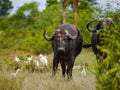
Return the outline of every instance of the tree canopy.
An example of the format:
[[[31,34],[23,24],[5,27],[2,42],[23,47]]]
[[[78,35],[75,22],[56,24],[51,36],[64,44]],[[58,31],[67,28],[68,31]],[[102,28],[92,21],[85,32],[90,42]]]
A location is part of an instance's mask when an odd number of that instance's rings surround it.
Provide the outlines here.
[[[13,8],[12,3],[10,0],[0,0],[0,16],[7,15],[9,14],[9,10]]]

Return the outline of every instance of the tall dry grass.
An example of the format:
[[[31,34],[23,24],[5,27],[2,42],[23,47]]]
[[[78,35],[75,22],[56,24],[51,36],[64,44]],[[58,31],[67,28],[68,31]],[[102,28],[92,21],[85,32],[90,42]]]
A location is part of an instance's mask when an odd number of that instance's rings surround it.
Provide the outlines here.
[[[76,58],[75,65],[73,71],[73,79],[70,81],[67,80],[67,78],[62,79],[61,69],[59,65],[59,69],[55,77],[52,77],[52,62],[53,54],[48,55],[49,62],[49,66],[47,67],[51,68],[47,71],[43,72],[31,72],[23,71],[21,70],[16,76],[12,76],[11,73],[14,71],[10,70],[12,71],[3,70],[5,71],[0,71],[0,90],[96,90],[95,85],[94,73],[95,71],[94,67],[96,64],[95,55],[90,51],[92,50],[87,50],[83,49],[80,55]],[[81,68],[83,64],[84,64],[86,68],[87,76],[83,77],[81,74]]]

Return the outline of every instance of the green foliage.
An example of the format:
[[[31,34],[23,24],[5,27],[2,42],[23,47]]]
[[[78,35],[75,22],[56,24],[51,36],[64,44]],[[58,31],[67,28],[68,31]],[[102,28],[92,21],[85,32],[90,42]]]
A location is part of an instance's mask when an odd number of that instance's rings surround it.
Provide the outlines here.
[[[17,10],[16,14],[12,15],[11,18],[12,19],[19,19],[17,20],[22,19],[29,19],[29,17],[33,17],[33,16],[36,17],[39,12],[38,9],[38,3],[34,1],[32,2],[27,4],[27,3],[22,6]],[[33,18],[31,18],[31,19],[32,19]]]
[[[84,0],[80,0],[80,4],[78,8],[82,10],[82,9],[86,9],[90,10],[91,8],[88,2]]]
[[[38,8],[38,3],[36,2],[32,2],[28,4],[25,4],[19,8],[17,12],[15,12],[17,13],[13,15],[9,18],[9,22],[10,21],[12,25],[11,26],[12,30],[14,27],[14,29],[18,29],[18,28],[22,30],[27,30],[25,29],[29,30],[27,29],[32,30],[34,27],[34,29],[38,29],[39,27],[39,21],[40,23],[39,18],[40,15],[38,14],[40,14]]]
[[[116,9],[116,12],[109,12],[105,15],[111,17],[115,23],[116,27],[117,28],[115,29],[120,28],[120,24],[119,26],[120,20],[120,9]]]
[[[8,32],[10,33],[4,32],[2,32],[1,36],[0,34],[1,39],[0,37],[0,43],[3,43],[1,44],[0,45],[0,47],[4,49],[5,48],[9,48],[14,45],[16,37],[16,35],[14,31],[15,30],[11,30],[11,31]],[[14,37],[14,35],[15,35],[15,36]],[[8,39],[8,37],[9,37],[9,38]]]
[[[57,14],[60,13],[61,13],[61,11],[58,6],[59,5],[55,5],[51,6],[47,9],[41,13],[40,12],[39,13],[37,8],[38,6],[36,2],[31,2],[33,3],[22,5],[24,6],[20,7],[16,13],[8,19],[7,18],[3,18],[1,19],[2,21],[0,25],[1,25],[1,30],[5,30],[4,31],[0,36],[0,44],[0,48],[4,49],[5,48],[10,48],[16,50],[24,50],[35,54],[44,53],[49,53],[51,52],[50,43],[43,38],[43,30],[48,28],[49,26],[52,31],[55,30],[55,26],[56,28],[60,22],[61,24],[61,20],[60,17],[62,17],[61,14]],[[31,11],[28,16],[24,15],[24,11],[27,11],[25,10]],[[52,27],[52,23],[54,27],[53,29]],[[54,32],[50,33],[52,34]],[[54,9],[55,8],[57,9]]]
[[[58,1],[56,0],[46,0],[47,4],[47,7],[52,6],[50,5],[58,4]]]
[[[23,5],[24,6],[20,7],[16,13],[17,14],[15,14],[8,18],[6,17],[1,17],[0,28],[3,32],[4,33],[0,34],[0,43],[2,43],[0,46],[1,49],[10,48],[11,48],[15,50],[24,50],[35,54],[44,53],[49,53],[52,51],[51,47],[50,42],[46,41],[43,37],[43,31],[44,29],[48,29],[48,35],[51,36],[54,31],[56,27],[62,23],[62,7],[61,3],[56,3],[52,5],[51,5],[43,11],[41,12],[38,11],[38,4],[35,2],[31,2],[31,3]],[[80,0],[81,5],[79,5],[78,14],[77,12],[78,27],[81,31],[83,35],[84,43],[90,43],[91,39],[91,33],[86,29],[86,25],[88,21],[94,19],[95,16],[100,16],[96,14],[93,18],[93,10],[94,10],[86,1],[82,0]],[[70,9],[68,9],[66,14],[67,18],[67,23],[71,23],[74,24],[74,18],[73,11]],[[120,18],[115,18],[115,20],[118,19]],[[116,15],[115,13],[114,17]],[[119,17],[119,16],[120,15],[116,16]],[[97,17],[96,19],[98,19]]]
[[[0,16],[8,15],[8,11],[13,8],[12,3],[10,0],[0,0]]]
[[[60,4],[56,4],[51,6],[50,7],[45,9],[43,12],[39,12],[38,9],[38,4],[35,2],[31,2],[31,3],[23,5],[24,6],[20,7],[16,13],[17,14],[12,15],[9,20],[11,20],[9,21],[13,24],[12,25],[11,27],[16,29],[18,28],[24,30],[28,29],[31,30],[39,30],[44,29],[51,25],[56,23],[59,24],[63,21],[61,21],[62,19],[61,20],[62,16],[62,12],[60,6],[61,8]],[[19,24],[18,22],[19,19]]]
[[[23,50],[36,54],[43,53],[47,52],[45,53],[50,53],[51,49],[50,48],[50,43],[49,45],[45,45],[48,43],[43,37],[42,32],[36,31],[37,32],[33,31],[27,30],[22,31],[24,30],[17,31],[19,30],[11,30],[7,31],[1,34],[0,43],[3,43],[1,44],[0,45],[0,47],[4,49],[5,48],[10,48],[16,50]]]
[[[62,9],[60,5],[61,4],[57,4],[50,6],[50,7],[45,9],[40,15],[41,24],[40,27],[45,29],[46,28],[50,26],[50,25],[57,24],[57,25],[61,24],[62,20]]]
[[[9,18],[5,16],[1,16],[0,19],[1,23],[0,21],[0,31],[7,30],[9,27],[10,23],[8,19]]]
[[[50,42],[46,41],[43,37],[43,30],[46,29],[47,29],[47,35],[50,36],[52,35],[57,26],[61,24],[62,22],[62,5],[59,3],[58,3],[51,5],[43,11],[41,12],[38,11],[38,4],[35,2],[31,2],[31,3],[23,5],[23,6],[19,8],[17,12],[9,18],[1,18],[0,28],[3,32],[0,36],[0,43],[2,43],[0,46],[1,49],[10,48],[16,50],[24,50],[28,52],[36,54],[43,53],[49,53],[52,51]],[[84,38],[85,42],[89,41],[90,37],[90,33],[87,32],[87,30],[85,30],[86,26],[86,22],[91,18],[92,10],[89,5],[84,9],[79,9],[78,17],[80,18],[78,19],[80,30],[82,31],[83,35],[87,35],[88,40],[85,36]],[[73,23],[73,11],[68,9],[67,12],[67,23]],[[86,20],[83,20],[84,19]]]
[[[92,33],[87,30],[86,25],[88,21],[92,20],[93,17],[92,16],[91,10],[88,9],[88,10],[83,11],[85,10],[79,10],[80,13],[78,13],[78,26],[82,33],[84,42],[82,43],[90,43],[91,39],[91,35]],[[86,36],[87,36],[87,37],[86,38]]]
[[[120,32],[119,34],[118,30],[113,29],[112,31],[107,31],[100,36],[104,37],[100,40],[104,41],[102,42],[104,45],[105,46],[101,47],[102,51],[107,53],[107,58],[102,62],[98,62],[98,64],[96,70],[97,70],[96,74],[97,84],[97,88],[100,90],[119,90],[120,88],[120,84],[119,86],[120,82]]]

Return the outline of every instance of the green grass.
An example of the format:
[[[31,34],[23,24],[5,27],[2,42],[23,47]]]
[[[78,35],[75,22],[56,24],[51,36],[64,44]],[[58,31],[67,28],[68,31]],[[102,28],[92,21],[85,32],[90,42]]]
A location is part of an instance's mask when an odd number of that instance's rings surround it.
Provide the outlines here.
[[[21,70],[17,75],[18,76],[14,77],[10,74],[15,71],[11,70],[6,70],[0,71],[0,90],[96,90],[95,85],[94,73],[95,69],[94,68],[96,64],[96,61],[95,56],[91,50],[85,49],[83,49],[81,53],[82,54],[79,54],[75,61],[75,64],[73,70],[73,79],[71,81],[67,81],[67,78],[63,79],[62,77],[61,70],[61,68],[59,64],[59,69],[55,77],[52,77],[52,64],[53,54],[51,54],[47,55],[49,61],[49,66],[47,67],[51,68],[47,71],[43,72],[29,72]],[[83,64],[86,66],[87,76],[85,77],[81,76],[81,68]]]

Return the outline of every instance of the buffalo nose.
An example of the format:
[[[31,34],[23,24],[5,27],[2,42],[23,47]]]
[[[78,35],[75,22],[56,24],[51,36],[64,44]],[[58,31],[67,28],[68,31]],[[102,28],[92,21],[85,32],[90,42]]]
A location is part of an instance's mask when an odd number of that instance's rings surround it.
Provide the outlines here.
[[[65,49],[61,47],[59,48],[57,49],[59,50],[63,50]]]
[[[60,51],[64,52],[64,48],[60,47],[59,46],[58,51]]]

